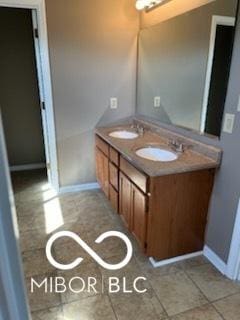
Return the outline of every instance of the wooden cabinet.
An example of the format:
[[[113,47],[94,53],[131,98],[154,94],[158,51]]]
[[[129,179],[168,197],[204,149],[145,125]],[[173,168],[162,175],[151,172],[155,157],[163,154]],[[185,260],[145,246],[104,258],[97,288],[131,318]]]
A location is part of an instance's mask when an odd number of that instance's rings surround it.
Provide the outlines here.
[[[159,177],[152,177],[150,183],[150,190],[149,213],[148,219],[147,254],[153,257],[157,260],[161,260],[203,250],[205,229],[207,220],[208,207],[213,185],[214,177],[214,170],[210,170],[205,170],[175,174]]]
[[[119,188],[119,174],[118,167],[116,167],[116,165],[110,162],[109,165],[109,180],[111,184],[115,189],[117,192]]]
[[[156,177],[151,177],[135,167],[116,150],[100,137],[96,136],[96,164],[97,178],[104,192],[109,199],[115,211],[119,213],[129,231],[134,235],[145,254],[159,260],[167,259],[203,250],[205,229],[207,220],[208,207],[213,185],[215,169],[210,169],[169,175]]]
[[[134,235],[142,249],[145,251],[146,243],[147,219],[147,196],[142,192],[122,173],[120,173],[120,183],[119,202],[120,204],[119,209],[119,213],[128,229]]]
[[[131,231],[137,240],[143,251],[145,251],[145,250],[147,246],[146,240],[147,224],[147,216],[148,212],[147,201],[147,196],[132,184],[132,200],[131,198],[132,207],[131,212],[132,216]]]
[[[118,211],[118,193],[110,183],[109,186],[109,199],[112,206],[117,213]]]
[[[97,180],[100,185],[100,186],[107,197],[109,196],[109,164],[108,157],[101,151],[100,151],[97,147],[95,151],[96,163],[96,174]]]
[[[119,202],[119,196],[118,192],[119,186],[119,170],[118,166],[119,162],[119,156],[118,152],[111,147],[103,140],[100,137],[96,136],[95,141],[96,146],[95,149],[96,174],[97,180],[101,188],[105,194],[109,199],[112,205],[116,212],[118,212]]]
[[[125,224],[130,231],[131,229],[131,201],[132,197],[131,194],[132,184],[128,178],[122,173],[120,173],[120,180],[119,199],[119,213]]]

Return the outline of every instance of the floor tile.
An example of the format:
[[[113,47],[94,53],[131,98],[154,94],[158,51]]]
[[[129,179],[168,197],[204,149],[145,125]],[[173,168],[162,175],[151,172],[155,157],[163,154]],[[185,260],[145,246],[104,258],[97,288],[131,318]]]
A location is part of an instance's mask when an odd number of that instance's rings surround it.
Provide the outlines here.
[[[170,318],[172,320],[222,320],[222,318],[214,308],[210,305],[204,305],[204,306],[191,310]]]
[[[179,261],[179,266],[181,266],[183,270],[185,270],[189,269],[203,265],[210,264],[210,261],[209,263],[208,259],[201,255],[193,258],[184,260],[180,262]]]
[[[55,241],[53,245],[53,252],[52,254],[55,259],[58,263],[64,264],[68,264],[72,262],[78,258],[79,257],[84,259],[81,263],[82,266],[82,264],[94,262],[93,258],[76,242],[72,239],[71,239],[67,237],[65,238],[60,238]],[[89,245],[89,241],[85,234],[82,238],[83,242],[84,240]]]
[[[154,281],[155,277],[159,277],[165,275],[167,275],[175,273],[182,271],[182,265],[178,263],[174,263],[160,267],[154,268],[150,261],[149,262],[149,258],[144,255],[143,253],[138,250],[135,250],[134,252],[134,256],[135,256],[138,263],[142,270],[147,276],[149,280],[152,279],[153,279]]]
[[[43,203],[35,204],[23,202],[24,203],[16,203],[17,214],[20,218],[22,216],[37,215],[44,215],[44,207]]]
[[[81,265],[73,270],[65,271],[57,271],[58,277],[63,277],[67,283],[71,283],[71,290],[69,289],[65,292],[61,294],[61,298],[63,303],[67,303],[83,299],[87,297],[94,296],[102,293],[102,278],[101,273],[96,263],[86,263]],[[95,283],[96,280],[96,285]]]
[[[59,293],[57,293],[53,292],[53,293],[49,292],[49,287],[47,287],[48,289],[46,293],[45,290],[45,285],[44,285],[39,288],[36,286],[34,284],[31,291],[31,282],[33,278],[38,284],[41,284],[46,278],[48,279],[51,277],[56,277],[56,276],[55,272],[51,274],[44,274],[25,279],[27,280],[26,281],[28,292],[28,296],[30,307],[30,308],[32,312],[46,309],[55,307],[60,306],[61,302],[61,297]]]
[[[39,215],[35,214],[33,215],[29,215],[19,216],[18,221],[20,233],[23,232],[30,231],[36,229],[46,230],[46,222],[45,217],[43,214]]]
[[[96,295],[96,296],[84,299],[78,301],[63,305],[64,319],[69,320],[117,320],[114,313],[108,296],[104,295]]]
[[[64,319],[63,316],[62,307],[55,307],[57,308],[52,308],[40,311],[33,312],[32,315],[32,320],[66,320],[68,319]]]
[[[120,293],[110,294],[110,298],[112,302],[112,305],[115,312],[118,320],[159,320],[166,319],[166,314],[157,298],[153,292],[149,292],[140,294],[134,293],[129,294],[127,293]]]
[[[45,249],[40,249],[36,250],[28,251],[22,253],[22,258],[25,276],[26,277],[28,277],[47,273],[54,272],[55,268],[51,265],[47,259],[45,251]]]
[[[224,318],[226,320],[239,320],[240,318],[240,293],[228,297],[224,299],[218,301],[214,303],[214,305],[219,312]]]
[[[21,234],[20,241],[21,250],[22,252],[25,251],[33,250],[43,248],[45,248],[47,243],[48,237],[46,234],[45,230],[37,229],[33,230],[27,231]]]
[[[160,277],[156,277],[153,279],[155,280],[151,279],[152,286],[156,293],[160,301],[167,312],[169,316],[170,316],[189,310],[207,303],[207,301],[199,290],[187,276],[184,272],[175,273]]]
[[[14,188],[15,192],[21,244],[23,252],[23,260],[27,285],[29,292],[31,275],[39,284],[46,277],[63,276],[67,284],[72,277],[77,277],[85,279],[91,276],[97,278],[98,282],[96,288],[97,292],[85,290],[80,293],[73,293],[69,291],[62,293],[45,293],[43,287],[34,292],[29,294],[31,308],[33,312],[33,320],[139,320],[161,320],[165,319],[182,320],[221,320],[220,312],[228,320],[234,320],[238,319],[239,294],[235,294],[240,288],[219,274],[204,257],[200,256],[195,258],[154,269],[146,256],[141,253],[134,237],[126,230],[118,214],[112,210],[108,200],[101,190],[96,190],[67,194],[56,196],[47,183],[45,171],[26,173],[14,174]],[[45,246],[48,238],[54,233],[63,230],[71,231],[77,234],[106,262],[115,264],[121,261],[126,255],[125,245],[120,239],[114,238],[105,239],[100,245],[95,243],[96,238],[101,234],[107,231],[115,230],[123,232],[128,236],[133,246],[134,254],[132,259],[126,267],[118,271],[108,271],[100,267],[86,251],[73,240],[68,238],[57,239],[52,248],[53,257],[60,263],[67,264],[73,261],[78,257],[82,257],[83,261],[78,267],[70,271],[57,271],[47,260],[45,254]],[[147,277],[146,281],[138,283],[138,289],[148,289],[145,293],[107,293],[108,277],[119,277],[121,290],[133,290],[133,280],[140,276]],[[211,301],[215,301],[214,306],[210,306],[204,295]],[[79,285],[74,281],[72,289],[79,289]],[[222,299],[231,293],[235,295]]]
[[[214,301],[235,293],[240,290],[240,286],[229,280],[221,274],[211,265],[203,265],[186,271],[191,278],[197,285],[208,299],[210,301]]]

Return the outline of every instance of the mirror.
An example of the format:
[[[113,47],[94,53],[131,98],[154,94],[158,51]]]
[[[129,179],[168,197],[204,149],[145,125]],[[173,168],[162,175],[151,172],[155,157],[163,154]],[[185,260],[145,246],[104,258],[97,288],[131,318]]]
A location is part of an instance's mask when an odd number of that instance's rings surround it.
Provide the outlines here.
[[[139,45],[137,114],[171,125],[179,126],[213,136],[220,136],[231,62],[237,6],[237,0],[216,0],[209,3],[140,31],[139,38]]]

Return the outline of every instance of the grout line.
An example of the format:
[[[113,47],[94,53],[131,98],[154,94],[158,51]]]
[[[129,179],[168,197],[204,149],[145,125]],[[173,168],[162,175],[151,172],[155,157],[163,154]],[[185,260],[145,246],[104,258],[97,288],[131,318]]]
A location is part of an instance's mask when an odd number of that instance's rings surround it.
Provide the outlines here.
[[[184,271],[184,272],[187,277],[193,284],[202,294],[206,299],[210,304],[211,302],[204,293],[195,281],[189,276],[187,272]]]
[[[114,307],[110,296],[108,292],[107,296],[108,298],[112,309],[115,317],[117,319],[115,320],[119,320],[119,319],[116,312]]]
[[[211,305],[220,317],[224,320],[226,320],[223,316],[217,309],[214,305],[214,304],[211,303]]]

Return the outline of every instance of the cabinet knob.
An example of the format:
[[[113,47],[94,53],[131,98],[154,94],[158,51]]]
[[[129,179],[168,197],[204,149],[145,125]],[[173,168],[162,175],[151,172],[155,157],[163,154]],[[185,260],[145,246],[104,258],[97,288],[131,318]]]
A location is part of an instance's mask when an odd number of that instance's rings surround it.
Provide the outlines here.
[[[146,194],[148,195],[146,196],[149,196],[150,198],[151,194],[150,192]]]

